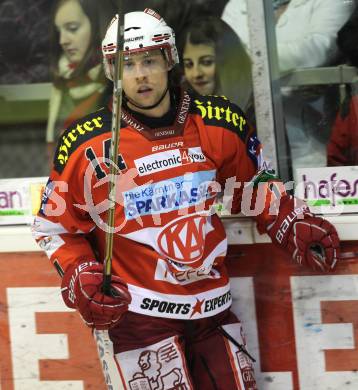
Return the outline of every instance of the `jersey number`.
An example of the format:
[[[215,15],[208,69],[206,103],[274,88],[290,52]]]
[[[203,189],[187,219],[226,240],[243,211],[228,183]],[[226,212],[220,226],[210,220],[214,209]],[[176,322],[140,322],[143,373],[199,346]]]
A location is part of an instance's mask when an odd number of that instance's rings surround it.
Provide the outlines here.
[[[86,159],[90,161],[95,171],[96,176],[98,180],[102,179],[106,176],[106,172],[102,168],[98,160],[98,158],[92,147],[88,147],[85,152]],[[110,163],[108,162],[110,157],[111,139],[107,139],[103,141],[103,155],[105,159],[104,163],[109,169]],[[118,153],[117,165],[120,170],[124,171],[127,167],[122,155]]]

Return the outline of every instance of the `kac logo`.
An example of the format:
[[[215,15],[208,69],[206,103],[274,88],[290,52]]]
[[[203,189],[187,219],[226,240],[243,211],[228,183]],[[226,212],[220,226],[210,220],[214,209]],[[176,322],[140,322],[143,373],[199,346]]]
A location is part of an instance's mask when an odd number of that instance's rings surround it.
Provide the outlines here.
[[[183,264],[191,264],[201,259],[203,256],[205,245],[205,240],[207,232],[206,228],[208,221],[206,216],[195,214],[196,215],[185,216],[177,219],[165,226],[158,236],[158,246],[163,255],[176,262]]]

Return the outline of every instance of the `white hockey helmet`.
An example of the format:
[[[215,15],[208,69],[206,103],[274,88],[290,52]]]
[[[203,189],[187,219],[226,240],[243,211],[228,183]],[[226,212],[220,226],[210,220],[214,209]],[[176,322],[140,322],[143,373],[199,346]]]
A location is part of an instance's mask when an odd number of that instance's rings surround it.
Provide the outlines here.
[[[151,9],[147,8],[143,11],[138,11],[125,14],[124,19],[124,55],[143,51],[147,51],[155,49],[163,49],[168,62],[170,69],[175,65],[179,63],[179,59],[175,42],[175,34],[172,28],[168,26],[162,17]],[[107,30],[104,38],[102,42],[102,48],[105,74],[109,79],[113,81],[113,66],[117,48],[116,44],[117,42],[118,14],[112,20]]]

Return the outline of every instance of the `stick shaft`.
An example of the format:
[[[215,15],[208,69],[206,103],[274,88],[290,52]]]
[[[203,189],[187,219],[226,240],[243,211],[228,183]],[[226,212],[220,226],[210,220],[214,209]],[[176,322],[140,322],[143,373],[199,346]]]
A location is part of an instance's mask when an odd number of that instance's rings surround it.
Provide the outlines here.
[[[123,65],[124,28],[124,16],[123,12],[122,1],[118,1],[119,6],[117,35],[115,65],[113,83],[113,100],[112,117],[111,140],[111,147],[110,158],[111,162],[110,167],[110,178],[108,191],[108,195],[110,206],[108,210],[107,223],[107,229],[105,237],[106,244],[105,247],[104,270],[103,290],[106,295],[111,295],[111,281],[112,267],[113,245],[115,222],[116,192],[116,181],[118,170],[118,165],[117,167],[120,135],[121,107],[122,107],[122,87]]]

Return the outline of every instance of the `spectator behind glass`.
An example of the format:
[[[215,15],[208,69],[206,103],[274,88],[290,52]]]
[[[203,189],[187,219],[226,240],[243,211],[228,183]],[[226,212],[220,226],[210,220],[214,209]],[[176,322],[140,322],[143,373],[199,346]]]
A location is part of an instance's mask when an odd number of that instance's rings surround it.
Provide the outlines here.
[[[327,148],[327,166],[352,165],[358,165],[358,76],[351,83],[341,87],[345,88],[345,95],[333,126],[331,136]],[[358,31],[358,9],[357,6],[350,19],[339,31],[337,37],[337,43],[340,50],[349,64],[358,68],[358,47],[357,43]]]
[[[206,95],[210,94],[219,95],[224,95],[244,109],[251,103],[252,90],[251,63],[250,59],[245,49],[240,40],[232,29],[225,22],[217,17],[208,17],[195,20],[185,29],[180,39],[179,46],[179,52],[183,61],[185,79],[189,87],[199,94]]]
[[[281,72],[304,68],[324,66],[332,64],[337,58],[336,33],[347,20],[352,12],[353,0],[291,0],[279,18],[276,27],[276,33],[279,65]],[[333,103],[328,103],[330,93],[328,87],[321,88],[309,87],[309,88],[285,89],[283,99],[286,125],[292,160],[293,168],[326,166],[326,145],[329,136],[330,124],[334,117],[329,117],[335,108]]]
[[[49,113],[46,136],[49,157],[51,161],[55,145],[62,130],[68,127],[73,121],[102,106],[111,92],[111,88],[104,75],[101,52],[101,42],[108,25],[116,11],[114,1],[106,0],[59,0],[55,3],[52,15],[52,55],[51,68],[54,79],[49,105]]]
[[[250,53],[250,41],[248,23],[248,17],[247,0],[229,0],[226,4],[221,17],[236,33],[238,35],[245,46],[246,50]],[[275,11],[275,16],[277,19],[284,10],[290,0],[272,0],[273,7]]]
[[[336,37],[338,31],[347,20],[351,14],[353,9],[353,0],[291,0],[277,22],[276,29],[277,47],[279,60],[279,64],[281,72],[292,70],[299,68],[316,67],[328,64],[335,60],[337,54]]]

